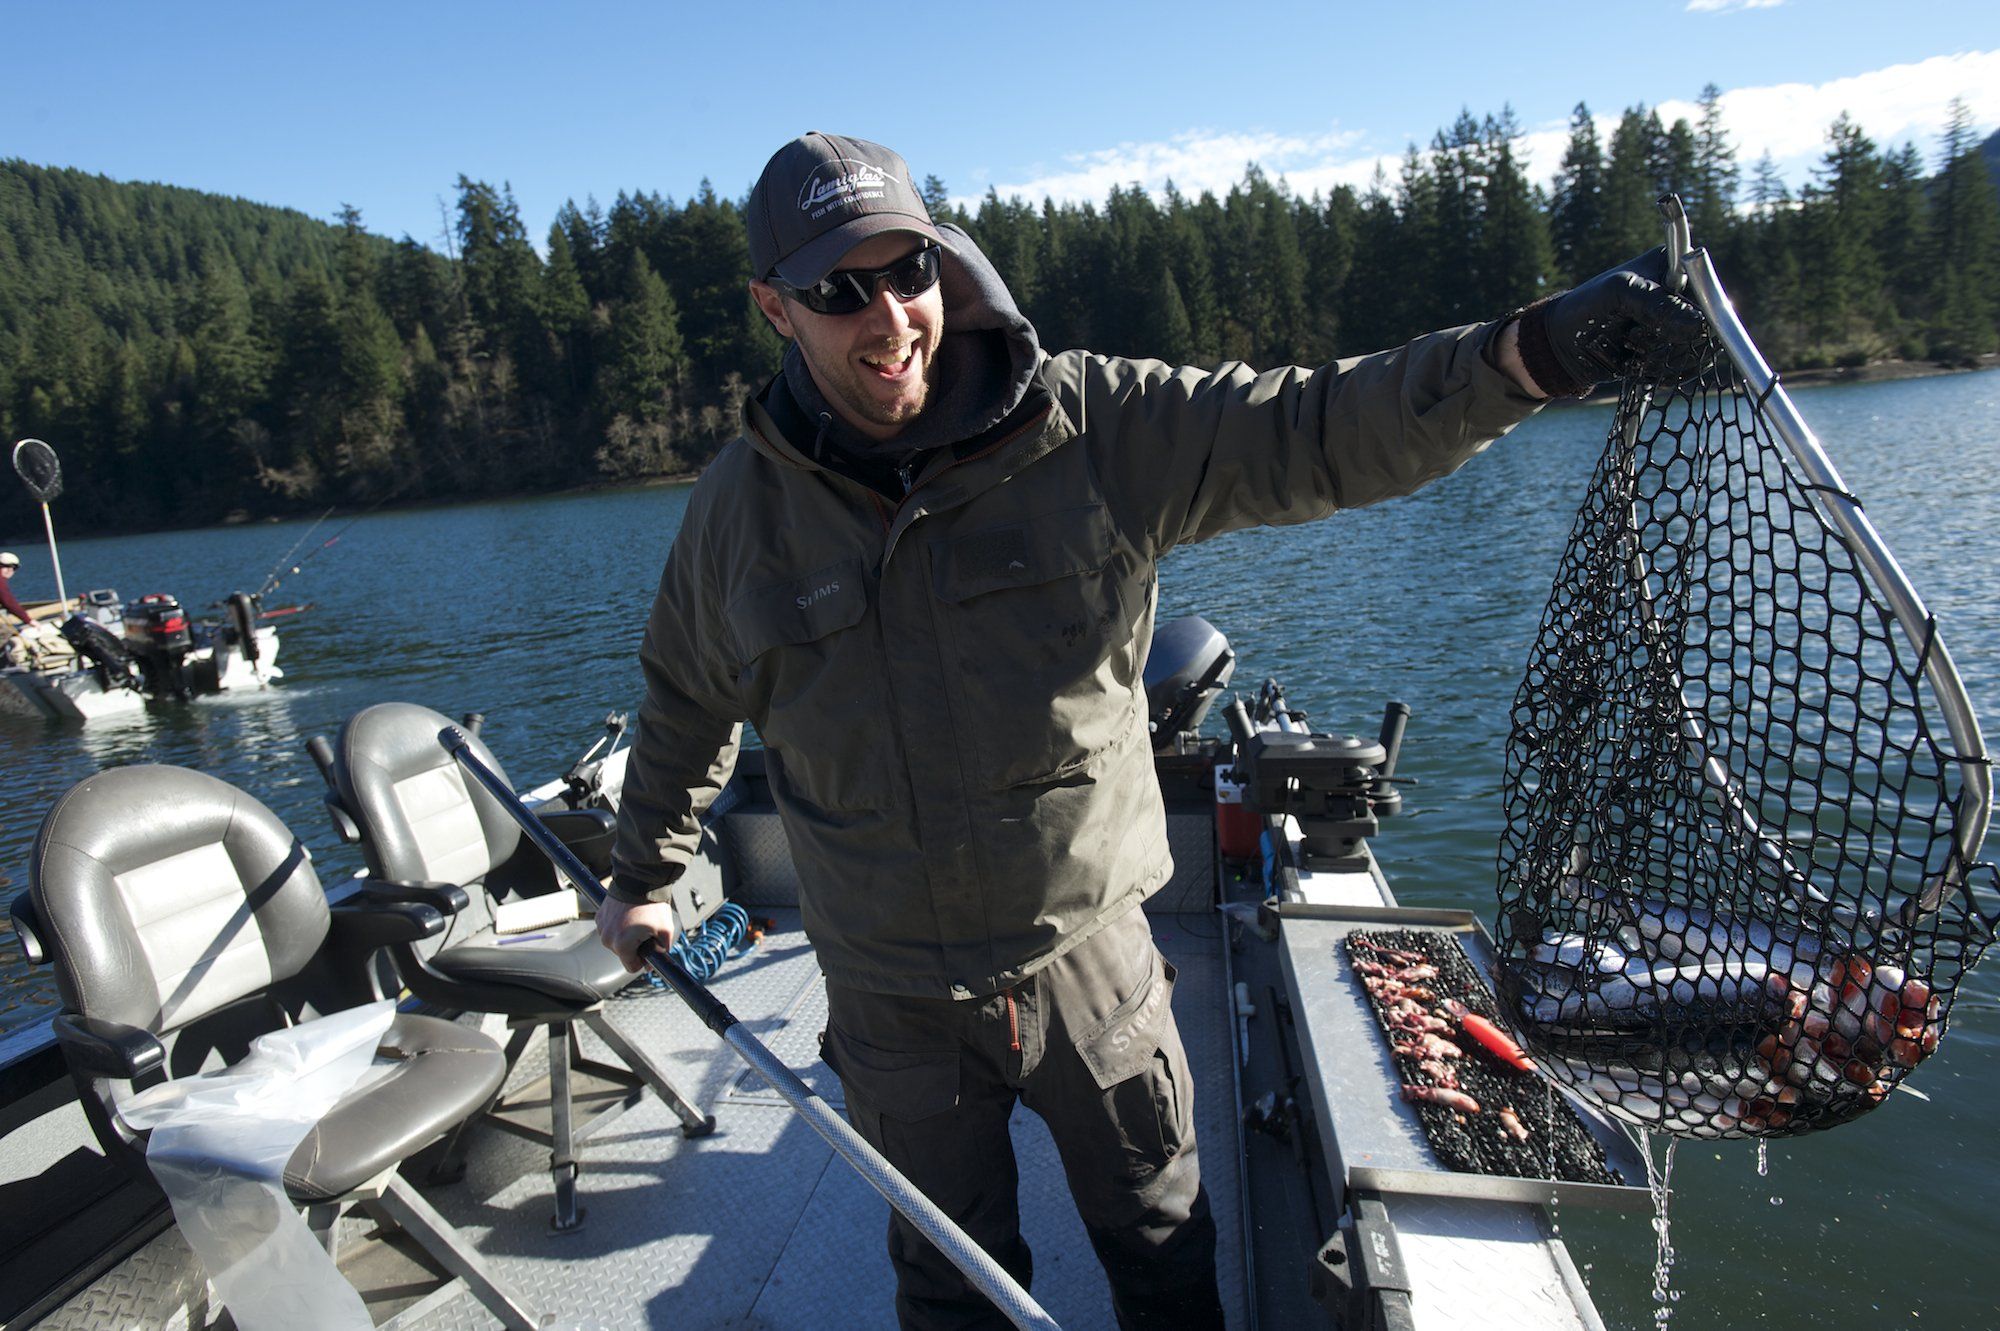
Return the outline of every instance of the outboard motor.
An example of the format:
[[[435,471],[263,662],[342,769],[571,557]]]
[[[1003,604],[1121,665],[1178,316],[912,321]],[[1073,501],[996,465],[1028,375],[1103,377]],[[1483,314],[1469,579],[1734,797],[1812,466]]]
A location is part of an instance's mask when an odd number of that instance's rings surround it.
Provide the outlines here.
[[[79,658],[89,662],[98,670],[101,682],[107,689],[120,687],[137,690],[140,682],[135,675],[134,659],[123,640],[87,614],[78,612],[61,624],[59,632]]]
[[[168,694],[183,698],[188,697],[189,689],[183,674],[184,660],[192,644],[191,625],[179,600],[167,594],[150,594],[126,605],[124,616],[125,645],[138,663],[149,692],[157,696]]]
[[[255,631],[255,622],[259,598],[253,595],[237,592],[231,594],[225,602],[229,626],[245,660],[254,666],[260,660],[260,650]]]
[[[1156,628],[1144,672],[1150,730],[1155,753],[1176,752],[1183,736],[1197,733],[1213,701],[1232,676],[1236,658],[1225,637],[1201,616],[1188,616]]]

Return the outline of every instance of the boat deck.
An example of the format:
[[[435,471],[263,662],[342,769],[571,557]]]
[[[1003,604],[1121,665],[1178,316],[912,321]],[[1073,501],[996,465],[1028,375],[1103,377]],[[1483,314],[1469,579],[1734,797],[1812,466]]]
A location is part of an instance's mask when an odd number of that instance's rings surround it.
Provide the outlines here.
[[[486,1125],[476,1128],[464,1181],[421,1190],[529,1305],[557,1326],[584,1328],[801,1328],[893,1326],[893,1278],[883,1242],[889,1206],[677,999],[641,983],[609,1006],[614,1024],[659,1057],[681,1089],[717,1117],[713,1135],[687,1141],[670,1111],[651,1094],[586,1142],[580,1191],[587,1222],[580,1232],[552,1235],[547,1149]],[[1218,1223],[1221,1286],[1232,1329],[1250,1326],[1241,1230],[1237,1142],[1224,968],[1215,916],[1154,915],[1156,942],[1181,973],[1173,1003],[1197,1078],[1195,1113],[1205,1175]],[[752,911],[779,923],[756,949],[731,961],[710,986],[743,1023],[837,1107],[841,1085],[817,1056],[826,1008],[824,984],[795,910],[758,907]],[[1036,1115],[1022,1109],[1012,1132],[1021,1167],[1023,1231],[1035,1254],[1034,1295],[1059,1323],[1074,1330],[1114,1325],[1104,1278],[1071,1203],[1052,1141]],[[120,1325],[136,1282],[157,1295],[186,1249],[170,1228],[133,1261],[70,1300],[42,1325],[65,1330]],[[402,1325],[432,1331],[496,1327],[499,1321],[461,1290],[442,1302],[408,1308]],[[546,1083],[545,1064],[531,1051],[515,1074],[513,1089],[531,1096]],[[377,1318],[393,1310],[401,1292],[392,1276],[356,1279],[378,1298]],[[380,1258],[370,1243],[349,1243],[342,1263],[350,1270]],[[205,1326],[205,1303],[197,1294],[175,1325]],[[348,1221],[344,1240],[364,1233],[363,1222]]]

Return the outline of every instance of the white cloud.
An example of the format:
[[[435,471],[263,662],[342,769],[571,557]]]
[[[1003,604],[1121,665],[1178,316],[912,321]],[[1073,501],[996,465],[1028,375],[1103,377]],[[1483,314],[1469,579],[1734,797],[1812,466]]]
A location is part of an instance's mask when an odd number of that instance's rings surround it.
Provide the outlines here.
[[[1056,169],[1041,170],[1026,180],[992,183],[1002,199],[1017,196],[1037,202],[1046,197],[1062,202],[1102,202],[1113,186],[1139,185],[1158,194],[1169,181],[1191,198],[1208,189],[1221,194],[1242,179],[1246,164],[1256,161],[1269,176],[1285,175],[1302,193],[1341,182],[1364,184],[1374,168],[1377,156],[1349,156],[1362,137],[1358,131],[1333,130],[1305,135],[1285,135],[1260,131],[1186,131],[1166,141],[1120,143],[1115,147],[1068,155]],[[960,203],[976,207],[977,199],[960,199]]]
[[[1930,160],[1953,98],[1965,100],[1974,125],[1985,131],[2000,121],[2000,50],[1946,55],[1819,84],[1789,83],[1724,91],[1721,101],[1722,116],[1741,163],[1746,169],[1768,150],[1786,176],[1797,181],[1824,150],[1828,127],[1844,111],[1881,147],[1914,138]],[[1690,101],[1665,101],[1657,109],[1667,124],[1680,116],[1695,121],[1700,109]]]
[[[1767,150],[1790,183],[1802,184],[1824,150],[1826,130],[1843,110],[1881,147],[1914,138],[1930,163],[1951,100],[1964,99],[1979,134],[2000,123],[2000,50],[1961,52],[1818,84],[1793,83],[1731,89],[1721,95],[1723,119],[1745,175]],[[1242,179],[1246,163],[1256,161],[1269,176],[1282,177],[1302,196],[1347,184],[1364,190],[1379,166],[1393,184],[1406,145],[1389,146],[1361,130],[1334,128],[1318,132],[1188,130],[1163,141],[1131,142],[1068,156],[1051,169],[1035,168],[1024,179],[991,181],[1001,198],[1101,203],[1113,186],[1140,186],[1158,196],[1169,181],[1191,198],[1208,189],[1220,195]],[[1514,146],[1531,178],[1547,184],[1558,166],[1568,137],[1567,119],[1531,128]],[[1656,106],[1663,121],[1699,118],[1699,107],[1691,101],[1667,100]],[[1767,6],[1781,0],[1691,0],[1690,7]],[[1598,126],[1607,141],[1620,109],[1599,107]],[[960,197],[955,201],[976,211],[979,197]]]
[[[1688,12],[1716,13],[1752,9],[1772,8],[1782,4],[1785,0],[1689,0],[1684,9]]]

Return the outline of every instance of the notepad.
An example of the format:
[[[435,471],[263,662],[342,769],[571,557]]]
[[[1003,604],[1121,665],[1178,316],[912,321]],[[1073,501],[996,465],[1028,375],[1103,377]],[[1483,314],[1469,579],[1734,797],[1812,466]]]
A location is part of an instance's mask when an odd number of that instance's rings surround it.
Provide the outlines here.
[[[494,930],[498,934],[512,934],[545,928],[582,917],[581,899],[574,889],[564,889],[542,895],[495,904],[493,911]]]

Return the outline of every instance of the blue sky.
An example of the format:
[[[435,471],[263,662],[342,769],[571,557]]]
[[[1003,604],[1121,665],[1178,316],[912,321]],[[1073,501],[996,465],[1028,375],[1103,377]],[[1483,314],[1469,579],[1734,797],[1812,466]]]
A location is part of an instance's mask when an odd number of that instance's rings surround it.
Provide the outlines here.
[[[512,185],[537,239],[563,200],[639,188],[685,198],[708,176],[723,193],[742,194],[776,144],[811,127],[879,139],[968,198],[986,190],[1100,199],[1111,180],[1224,187],[1252,156],[1302,190],[1367,177],[1377,159],[1428,137],[1468,106],[1476,115],[1513,105],[1535,170],[1552,171],[1571,106],[1586,100],[1605,127],[1635,101],[1680,111],[1715,81],[1747,163],[1768,146],[1794,182],[1803,179],[1831,117],[1845,107],[1883,143],[1913,137],[1929,152],[1949,96],[1966,95],[1982,135],[2000,124],[2000,4],[1951,1],[1894,5],[1827,0],[1606,0],[1584,3],[1303,4],[1011,4],[906,9],[789,5],[405,3],[156,5],[0,0],[0,42],[10,74],[0,106],[0,155],[243,196],[328,217],[343,201],[360,207],[369,229],[433,242],[458,173]]]

